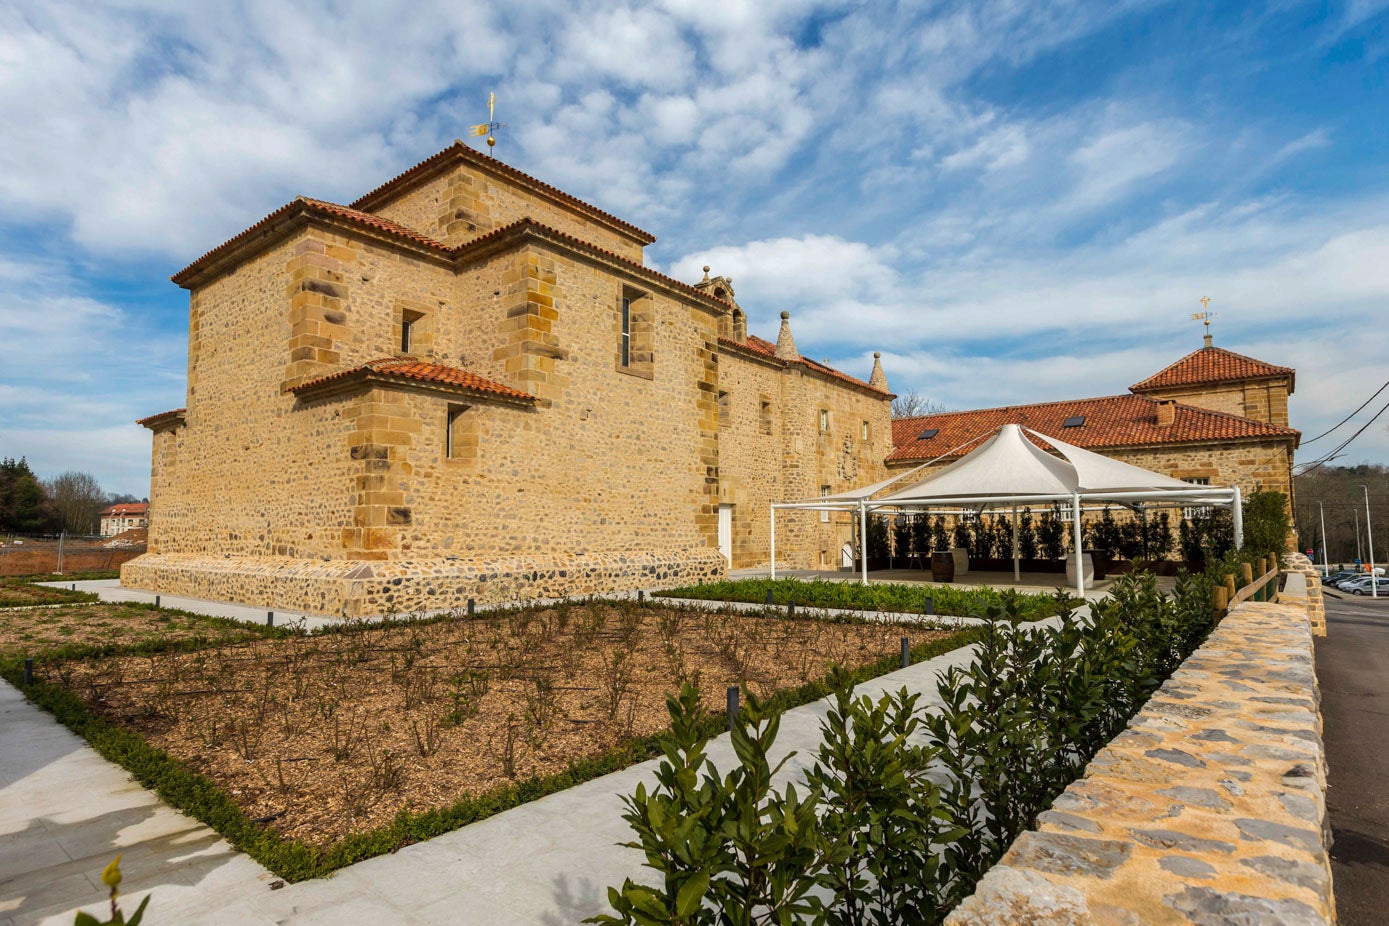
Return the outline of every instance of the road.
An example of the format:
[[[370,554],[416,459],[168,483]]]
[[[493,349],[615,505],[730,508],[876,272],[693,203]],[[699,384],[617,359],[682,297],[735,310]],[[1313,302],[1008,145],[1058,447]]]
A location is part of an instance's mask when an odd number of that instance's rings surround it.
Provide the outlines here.
[[[1340,926],[1371,926],[1385,923],[1389,900],[1389,598],[1334,597],[1326,595],[1328,635],[1316,641],[1316,659],[1329,770],[1328,806],[1334,838],[1331,860]]]

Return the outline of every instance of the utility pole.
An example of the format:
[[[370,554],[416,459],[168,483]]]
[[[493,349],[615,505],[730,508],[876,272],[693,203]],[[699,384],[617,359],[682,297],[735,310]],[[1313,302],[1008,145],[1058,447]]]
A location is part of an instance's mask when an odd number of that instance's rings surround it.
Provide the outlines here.
[[[1359,485],[1364,491],[1364,496],[1367,515],[1367,535],[1369,550],[1369,571],[1371,582],[1372,597],[1378,598],[1378,586],[1375,574],[1372,529],[1368,489],[1366,485]]]
[[[1355,520],[1356,561],[1359,563],[1363,562],[1359,530],[1358,512],[1358,508],[1354,507],[1352,508]]]
[[[1327,547],[1327,539],[1325,527],[1324,512],[1324,506],[1322,501],[1318,501],[1320,517],[1320,529],[1323,558],[1324,576],[1330,576]]]

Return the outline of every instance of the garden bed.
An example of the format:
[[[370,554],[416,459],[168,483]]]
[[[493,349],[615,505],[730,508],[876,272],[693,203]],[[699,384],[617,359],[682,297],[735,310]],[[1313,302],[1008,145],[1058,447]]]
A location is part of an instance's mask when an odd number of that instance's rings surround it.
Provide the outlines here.
[[[933,614],[984,617],[989,607],[1002,607],[1005,595],[1018,594],[1024,619],[1035,620],[1061,613],[1070,602],[1068,598],[1051,595],[1027,594],[983,588],[959,588],[950,586],[898,583],[875,583],[864,585],[854,582],[768,578],[734,580],[674,588],[655,593],[666,597],[765,604],[769,602],[782,606],[792,603],[803,607],[855,610],[879,613]]]
[[[96,601],[95,595],[64,588],[55,588],[33,584],[31,579],[0,579],[0,608],[25,607],[36,605]]]
[[[400,820],[497,794],[486,809],[454,813],[454,826],[556,788],[536,783],[567,776],[568,784],[612,769],[594,761],[621,753],[626,765],[656,751],[652,738],[670,725],[665,696],[687,681],[697,684],[709,709],[722,710],[726,685],[740,684],[762,696],[780,693],[783,707],[824,694],[823,677],[833,663],[876,675],[895,667],[904,635],[920,656],[968,643],[968,636],[925,625],[720,613],[620,602],[593,602],[485,615],[355,626],[325,633],[95,658],[43,660],[35,675],[58,714],[82,715],[77,723],[138,733],[148,745],[210,782],[252,823],[262,824],[280,840],[308,848],[314,860],[282,865],[262,856],[261,861],[292,878],[317,873],[418,837]],[[351,850],[332,854],[332,846],[356,839]],[[431,833],[442,827],[436,818],[422,827]]]
[[[80,603],[53,607],[22,608],[0,614],[0,660],[33,657],[87,656],[150,645],[163,649],[178,643],[198,644],[260,637],[267,635],[264,627],[134,603]]]

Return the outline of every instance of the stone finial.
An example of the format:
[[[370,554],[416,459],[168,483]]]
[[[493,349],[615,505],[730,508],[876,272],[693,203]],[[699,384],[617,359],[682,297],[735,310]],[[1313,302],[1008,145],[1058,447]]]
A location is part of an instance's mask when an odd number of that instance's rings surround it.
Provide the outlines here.
[[[887,378],[886,377],[881,364],[881,353],[875,351],[873,355],[874,359],[871,375],[869,381],[870,385],[884,392],[890,391]]]
[[[1205,348],[1211,348],[1213,345],[1213,341],[1211,333],[1206,333],[1203,339]]]
[[[703,278],[701,282],[710,282],[710,277],[709,275],[711,268],[709,265],[703,265]]]
[[[781,324],[776,344],[775,355],[779,358],[789,360],[801,359],[789,326],[789,312],[783,310],[780,314],[781,318]]]

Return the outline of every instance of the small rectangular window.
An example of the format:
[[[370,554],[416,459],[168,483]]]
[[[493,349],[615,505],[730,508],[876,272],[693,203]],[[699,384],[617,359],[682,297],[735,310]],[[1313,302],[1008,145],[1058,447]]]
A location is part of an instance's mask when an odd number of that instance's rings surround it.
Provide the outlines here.
[[[821,409],[819,412],[819,430],[823,433],[829,431],[829,412],[825,409]]]
[[[473,455],[476,449],[476,439],[469,433],[467,413],[471,406],[450,404],[447,408],[445,436],[445,458],[452,460],[464,459]]]
[[[916,440],[928,440],[934,438],[939,433],[938,429],[933,428],[922,431]]]
[[[401,309],[398,344],[398,350],[400,354],[411,354],[419,347],[423,345],[427,351],[427,345],[417,344],[421,340],[418,336],[422,329],[422,323],[425,317],[424,313],[407,309]]]
[[[621,364],[625,367],[631,365],[631,300],[625,293],[621,300]]]
[[[870,422],[866,421],[862,421],[862,441],[867,442],[870,440],[871,429],[870,426]]]
[[[828,523],[831,519],[831,511],[825,510],[820,513],[820,519],[822,523]],[[830,495],[831,487],[828,485],[822,485],[821,487],[820,494],[821,498],[826,498]]]
[[[1086,416],[1080,415],[1078,416],[1071,416],[1066,418],[1063,423],[1063,428],[1071,428],[1084,426]]]
[[[762,398],[760,402],[760,425],[762,433],[769,435],[773,433],[773,415],[772,402],[766,398]]]
[[[731,400],[728,392],[721,390],[718,394],[718,406],[719,422],[721,426],[730,423],[730,412]]]

